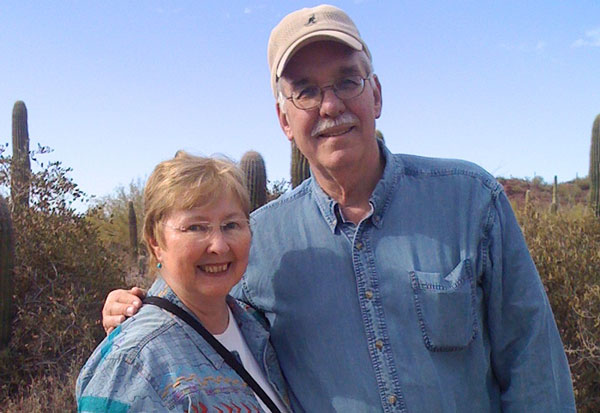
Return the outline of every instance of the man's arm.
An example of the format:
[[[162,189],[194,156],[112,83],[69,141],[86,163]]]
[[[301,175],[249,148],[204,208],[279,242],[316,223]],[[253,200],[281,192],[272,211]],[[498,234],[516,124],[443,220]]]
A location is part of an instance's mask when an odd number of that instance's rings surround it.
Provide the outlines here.
[[[145,291],[138,287],[134,287],[128,290],[119,289],[111,291],[107,297],[102,312],[102,324],[107,334],[108,334],[128,317],[132,316],[138,311],[142,304],[142,300],[145,296]]]
[[[547,296],[505,193],[501,191],[496,201],[493,221],[487,242],[489,254],[483,281],[487,304],[487,314],[492,352],[491,356],[493,369],[501,389],[503,411],[553,412],[575,411],[572,383],[568,363]]]

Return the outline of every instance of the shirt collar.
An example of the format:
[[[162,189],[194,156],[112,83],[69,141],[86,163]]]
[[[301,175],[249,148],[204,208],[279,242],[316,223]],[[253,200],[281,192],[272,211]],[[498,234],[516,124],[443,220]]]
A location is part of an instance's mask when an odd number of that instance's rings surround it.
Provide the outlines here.
[[[399,157],[394,157],[384,143],[378,140],[380,153],[385,162],[384,170],[382,177],[377,184],[369,200],[372,207],[372,212],[369,218],[375,227],[380,228],[383,224],[384,214],[389,204],[403,170],[401,161]],[[331,198],[318,184],[312,176],[310,184],[316,202],[327,224],[332,232],[335,232],[336,226],[343,223],[342,218],[338,219],[338,215],[335,211],[339,208],[338,202]]]
[[[394,156],[380,139],[378,142],[381,155],[385,161],[385,165],[382,177],[377,184],[370,198],[370,201],[373,207],[373,212],[371,216],[371,221],[375,227],[380,228],[383,224],[385,213],[397,191],[397,187],[404,170],[402,162],[399,156]]]

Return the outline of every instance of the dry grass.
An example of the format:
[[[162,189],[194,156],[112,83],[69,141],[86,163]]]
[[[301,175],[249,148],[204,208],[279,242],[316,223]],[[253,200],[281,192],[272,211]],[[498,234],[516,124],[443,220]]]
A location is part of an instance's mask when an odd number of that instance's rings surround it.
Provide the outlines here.
[[[74,393],[76,379],[81,365],[86,361],[82,360],[74,360],[65,377],[59,377],[51,374],[39,377],[34,379],[11,398],[6,401],[2,411],[11,412],[44,412],[55,413],[76,412],[77,410]]]

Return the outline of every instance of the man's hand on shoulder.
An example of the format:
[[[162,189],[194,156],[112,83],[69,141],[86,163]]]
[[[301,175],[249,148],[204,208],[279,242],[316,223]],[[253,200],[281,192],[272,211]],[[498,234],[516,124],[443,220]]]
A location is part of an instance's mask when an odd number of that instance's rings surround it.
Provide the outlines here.
[[[102,323],[107,335],[108,334],[128,317],[132,316],[138,311],[142,304],[142,300],[145,296],[145,291],[138,287],[134,287],[128,290],[119,289],[111,291],[106,298],[102,312]]]

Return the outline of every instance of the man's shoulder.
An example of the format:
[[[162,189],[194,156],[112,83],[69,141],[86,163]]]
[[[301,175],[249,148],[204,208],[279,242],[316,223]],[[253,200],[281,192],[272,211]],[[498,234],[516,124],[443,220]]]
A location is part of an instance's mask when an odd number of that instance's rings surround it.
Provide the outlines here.
[[[483,168],[477,164],[469,161],[459,159],[427,157],[407,154],[394,154],[393,157],[397,164],[401,165],[401,169],[402,175],[425,178],[431,177],[432,178],[449,176],[464,177],[470,177],[480,182],[491,190],[496,191],[502,187],[493,176]]]
[[[252,220],[257,221],[263,221],[268,217],[272,217],[272,214],[277,213],[284,214],[293,211],[306,201],[311,198],[312,190],[312,178],[308,178],[295,188],[286,192],[276,199],[266,204],[253,212],[251,215]]]

